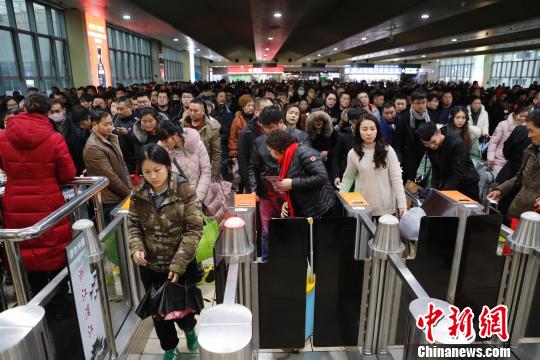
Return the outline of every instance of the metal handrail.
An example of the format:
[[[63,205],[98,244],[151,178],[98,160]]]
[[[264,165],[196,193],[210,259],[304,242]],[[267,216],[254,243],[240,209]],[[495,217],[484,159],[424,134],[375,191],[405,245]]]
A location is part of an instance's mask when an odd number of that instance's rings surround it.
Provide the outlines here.
[[[405,264],[405,261],[395,254],[389,254],[388,257],[392,266],[398,275],[407,286],[411,293],[415,295],[417,299],[418,298],[429,298],[428,294]]]
[[[102,223],[101,202],[100,192],[107,187],[109,182],[107,178],[103,177],[81,177],[69,182],[68,185],[72,185],[76,188],[81,185],[90,185],[90,187],[67,202],[59,208],[33,225],[25,228],[17,229],[0,229],[0,242],[4,242],[9,265],[12,273],[13,283],[17,299],[18,305],[25,305],[29,299],[29,287],[26,275],[23,269],[22,260],[17,242],[29,240],[36,238],[40,236],[76,210],[86,202],[95,197],[96,215],[98,222]]]
[[[18,242],[33,239],[40,236],[70,214],[76,209],[108,186],[109,182],[107,178],[103,177],[80,177],[66,184],[69,185],[92,185],[82,193],[76,195],[73,199],[67,202],[62,206],[33,225],[25,228],[15,229],[0,229],[0,240],[15,242]]]

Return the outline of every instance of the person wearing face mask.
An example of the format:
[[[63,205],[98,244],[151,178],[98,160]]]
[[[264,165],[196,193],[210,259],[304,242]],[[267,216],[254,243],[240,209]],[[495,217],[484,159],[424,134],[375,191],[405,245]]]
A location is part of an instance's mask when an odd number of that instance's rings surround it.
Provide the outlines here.
[[[160,125],[156,135],[159,140],[158,144],[166,149],[172,161],[172,166],[171,171],[176,173],[185,175],[191,184],[196,190],[197,196],[200,201],[204,201],[207,192],[211,181],[211,165],[208,153],[197,131],[190,128],[183,129],[171,122],[163,122]]]
[[[396,154],[393,148],[384,141],[380,128],[380,123],[373,115],[368,113],[362,117],[355,128],[354,144],[347,157],[347,167],[344,173],[340,191],[348,192],[354,182],[354,191],[362,193],[372,208],[372,216],[377,217],[389,214],[400,217],[405,213],[407,208],[405,194],[402,179],[402,171]]]

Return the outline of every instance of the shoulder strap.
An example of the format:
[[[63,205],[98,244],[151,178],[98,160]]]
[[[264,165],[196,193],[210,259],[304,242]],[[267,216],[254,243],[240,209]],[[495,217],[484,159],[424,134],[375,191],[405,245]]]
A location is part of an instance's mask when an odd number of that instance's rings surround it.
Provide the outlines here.
[[[188,180],[187,176],[186,176],[181,167],[178,163],[175,157],[173,157],[172,160],[174,164],[177,169],[180,176],[186,179],[186,181]]]

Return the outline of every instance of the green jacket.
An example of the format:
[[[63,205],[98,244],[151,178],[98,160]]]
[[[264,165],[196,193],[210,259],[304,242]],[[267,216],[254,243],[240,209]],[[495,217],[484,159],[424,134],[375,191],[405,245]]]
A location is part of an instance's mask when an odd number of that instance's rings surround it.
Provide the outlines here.
[[[131,254],[135,251],[144,251],[149,269],[159,272],[166,272],[171,271],[182,275],[190,262],[194,259],[197,246],[202,234],[203,220],[199,201],[194,187],[183,177],[173,174],[170,180],[165,199],[159,208],[156,207],[149,194],[150,185],[143,181],[138,188],[133,191],[129,208],[128,223],[129,247]]]

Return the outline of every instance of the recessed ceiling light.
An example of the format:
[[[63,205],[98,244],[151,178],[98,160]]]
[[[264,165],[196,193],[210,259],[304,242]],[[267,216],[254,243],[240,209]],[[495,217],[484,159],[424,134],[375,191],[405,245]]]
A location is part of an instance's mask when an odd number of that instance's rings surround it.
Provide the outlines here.
[[[366,39],[367,41],[367,37],[362,37],[361,40],[365,41]]]
[[[438,62],[441,60],[439,59],[435,60]]]
[[[450,41],[455,42],[457,42],[457,40],[458,39],[454,38]]]
[[[402,52],[406,50],[403,48],[401,48],[400,51],[402,51]]]
[[[422,58],[425,58],[426,56],[427,55],[422,55]]]
[[[332,49],[335,51],[339,50],[338,49],[337,47]]]
[[[264,49],[267,51],[268,51],[271,49],[269,48]]]
[[[178,38],[174,38],[173,41],[177,42],[180,40]]]
[[[123,15],[123,19],[126,20],[130,20],[131,18],[131,16],[127,14],[125,15]]]
[[[535,52],[532,50],[527,51],[530,53],[531,53]]]
[[[318,58],[319,57],[323,56],[321,54],[317,54]]]
[[[470,52],[470,50],[468,49],[466,49],[465,52]]]
[[[282,16],[282,13],[280,12],[275,12],[274,15],[274,17],[279,18],[283,17]]]
[[[270,41],[274,39],[273,37],[268,37],[268,41],[269,39]]]
[[[305,59],[308,61],[310,61],[310,58]]]
[[[427,19],[431,16],[428,14],[422,14],[421,17],[423,19]]]
[[[196,51],[200,51],[202,49],[198,48],[197,47]]]

